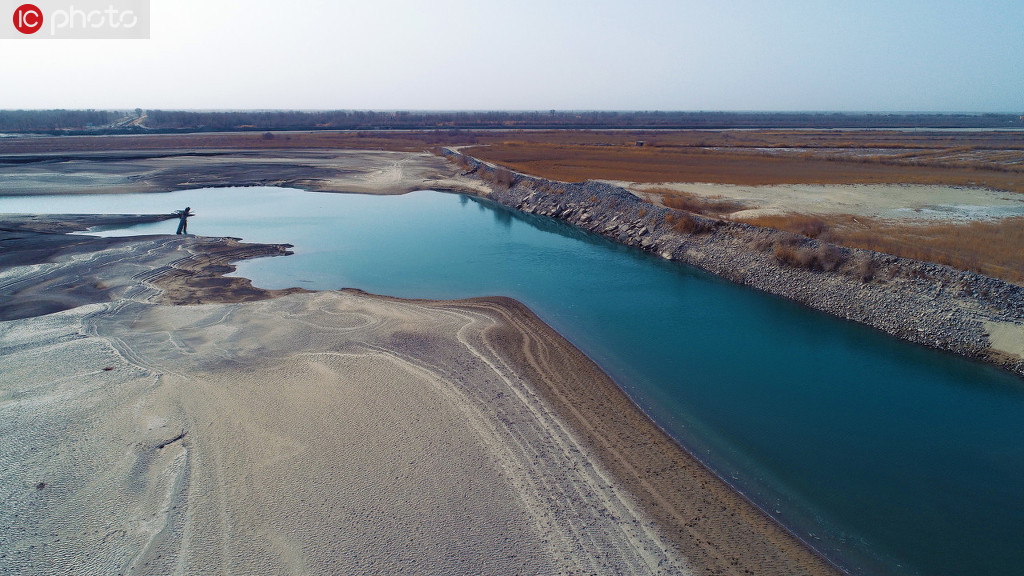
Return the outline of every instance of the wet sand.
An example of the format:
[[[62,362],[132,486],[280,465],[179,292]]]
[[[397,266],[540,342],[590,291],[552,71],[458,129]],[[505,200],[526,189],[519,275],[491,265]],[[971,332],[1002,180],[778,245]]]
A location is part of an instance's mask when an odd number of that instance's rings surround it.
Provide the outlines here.
[[[122,240],[116,250],[57,252],[1,270],[0,286],[38,284],[85,274],[107,289],[67,297],[65,304],[95,302],[56,313],[0,322],[0,500],[0,573],[43,574],[76,570],[89,573],[532,574],[831,574],[834,570],[715,477],[651,423],[597,366],[520,304],[502,297],[450,302],[396,300],[352,292],[274,294],[221,278],[230,260],[271,250],[214,239],[153,237]],[[91,259],[114,253],[121,255],[102,266]]]
[[[47,314],[87,304],[126,298],[144,299],[158,296],[167,303],[197,303],[229,297],[234,301],[254,300],[302,290],[267,291],[254,288],[248,279],[222,276],[234,269],[229,262],[249,258],[289,254],[288,245],[247,244],[231,238],[210,238],[187,235],[158,235],[112,238],[65,234],[115,222],[149,222],[165,218],[161,216],[115,215],[61,215],[57,216],[3,215],[0,221],[0,296],[0,321]],[[161,280],[164,288],[157,290],[152,283]]]

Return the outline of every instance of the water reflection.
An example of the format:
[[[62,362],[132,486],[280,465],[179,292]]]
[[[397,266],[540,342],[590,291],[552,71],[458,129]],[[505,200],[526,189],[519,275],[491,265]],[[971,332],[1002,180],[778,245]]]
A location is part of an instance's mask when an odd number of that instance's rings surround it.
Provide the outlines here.
[[[634,250],[629,247],[611,241],[601,236],[582,230],[563,221],[544,216],[530,214],[511,209],[487,199],[472,197],[468,197],[470,201],[478,205],[482,212],[492,212],[495,221],[508,228],[513,220],[525,223],[530,227],[539,231],[555,234],[562,237],[580,241],[595,245],[601,245],[611,249],[619,249],[627,251]]]

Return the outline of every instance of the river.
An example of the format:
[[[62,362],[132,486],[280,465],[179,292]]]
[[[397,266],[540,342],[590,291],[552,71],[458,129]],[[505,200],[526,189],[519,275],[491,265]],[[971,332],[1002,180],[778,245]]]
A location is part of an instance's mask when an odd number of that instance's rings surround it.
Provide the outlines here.
[[[653,419],[727,481],[813,546],[855,574],[1019,574],[1024,558],[1024,381],[1000,369],[897,340],[877,331],[616,244],[551,219],[520,214],[475,198],[427,191],[398,196],[327,194],[272,188],[230,188],[143,195],[0,197],[0,212],[99,213],[155,213],[190,207],[198,214],[189,221],[189,233],[295,245],[295,256],[240,262],[237,273],[261,287],[354,288],[400,297],[439,298],[504,295],[523,302],[604,368]],[[174,233],[176,220],[111,233]]]

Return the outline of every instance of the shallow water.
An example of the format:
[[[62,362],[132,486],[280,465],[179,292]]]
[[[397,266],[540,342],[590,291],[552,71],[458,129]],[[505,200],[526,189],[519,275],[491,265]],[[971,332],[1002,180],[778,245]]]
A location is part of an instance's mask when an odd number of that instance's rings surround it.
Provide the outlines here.
[[[190,191],[148,195],[0,199],[0,212],[169,212],[191,205],[190,233],[294,244],[296,255],[242,262],[237,272],[264,287],[357,288],[402,297],[449,298],[499,294],[520,299],[599,363],[655,420],[725,478],[808,541],[859,574],[1020,574],[1024,551],[1024,381],[996,368],[902,342],[880,333],[612,243],[549,219],[523,215],[464,196],[427,192],[394,197],[324,194],[265,188]],[[177,220],[135,227],[130,233],[174,233]]]

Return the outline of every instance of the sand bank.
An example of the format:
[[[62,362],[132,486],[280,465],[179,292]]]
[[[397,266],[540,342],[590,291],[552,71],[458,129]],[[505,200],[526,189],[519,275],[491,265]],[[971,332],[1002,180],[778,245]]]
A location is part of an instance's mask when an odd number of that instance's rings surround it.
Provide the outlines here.
[[[119,265],[97,267],[91,259],[111,251],[51,256],[52,261],[4,269],[7,279],[34,274],[36,284],[48,276],[36,267],[52,263],[63,274],[106,271],[107,280],[124,286],[96,297],[96,303],[42,316],[0,322],[0,500],[0,572],[38,574],[75,570],[92,573],[131,573],[464,574],[827,574],[833,570],[723,484],[657,429],[593,363],[519,304],[503,298],[448,302],[406,301],[347,292],[272,294],[223,283],[204,296],[218,303],[174,307],[224,271],[203,261],[208,244],[125,240]],[[141,271],[127,263],[144,255],[149,259]]]
[[[4,324],[3,340],[16,351],[3,357],[3,435],[13,449],[3,466],[14,531],[6,561],[13,573],[53,573],[76,561],[88,573],[279,573],[356,574],[413,573],[685,573],[683,562],[600,470],[600,465],[520,381],[504,372],[480,335],[494,322],[471,303],[452,309],[388,302],[351,294],[304,294],[252,304],[169,307],[120,301]]]

